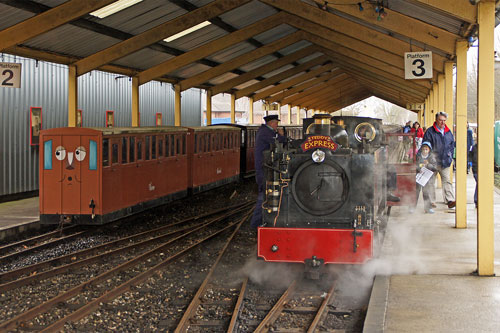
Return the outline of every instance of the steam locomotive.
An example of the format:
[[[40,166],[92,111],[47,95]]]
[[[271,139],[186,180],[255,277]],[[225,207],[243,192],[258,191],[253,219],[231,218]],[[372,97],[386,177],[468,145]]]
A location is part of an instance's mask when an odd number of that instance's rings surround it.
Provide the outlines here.
[[[306,272],[312,277],[318,276],[325,264],[362,264],[374,256],[374,234],[385,219],[386,196],[387,192],[386,177],[387,152],[383,140],[382,120],[363,117],[332,117],[322,113],[304,121],[304,139],[290,141],[284,144],[277,142],[271,145],[271,149],[264,152],[264,166],[266,181],[266,195],[263,207],[263,225],[258,228],[258,257],[270,262],[297,262],[306,264]]]

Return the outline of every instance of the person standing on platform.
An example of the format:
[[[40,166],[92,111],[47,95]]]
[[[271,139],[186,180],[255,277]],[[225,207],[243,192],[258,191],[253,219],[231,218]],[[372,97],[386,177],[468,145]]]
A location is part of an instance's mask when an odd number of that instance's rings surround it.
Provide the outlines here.
[[[411,121],[408,121],[405,125],[403,129],[403,133],[405,133],[405,134],[410,132],[411,130]]]
[[[265,123],[259,129],[256,136],[255,152],[254,150],[255,160],[256,180],[258,187],[258,196],[255,210],[251,222],[251,226],[255,228],[262,224],[262,204],[264,200],[265,182],[264,178],[263,157],[263,151],[270,149],[271,145],[277,138],[280,143],[285,143],[286,139],[284,135],[284,131],[282,129],[278,129],[279,119],[278,115],[270,115],[265,117],[264,116]]]
[[[434,155],[432,153],[432,147],[430,142],[424,141],[421,147],[416,156],[416,169],[417,173],[420,173],[423,167],[424,167],[433,172],[437,171],[436,170],[436,163]],[[422,190],[424,203],[424,212],[429,214],[433,214],[435,212],[432,208],[430,196],[432,190],[431,186],[435,183],[430,178],[424,187],[417,183],[416,186],[416,199],[415,206],[418,202],[419,196],[421,190]],[[414,207],[410,209],[410,213],[414,211]]]
[[[477,188],[478,188],[477,184],[478,170],[478,158],[477,152],[478,154],[478,149],[477,142],[476,142],[471,149],[471,166],[474,178],[476,183],[474,195],[474,200],[475,206],[477,209],[478,205]]]
[[[474,145],[473,132],[471,128],[469,127],[469,123],[467,123],[467,174],[469,173],[470,169],[472,166],[472,149]]]
[[[453,187],[451,182],[450,167],[453,160],[453,155],[455,144],[454,137],[451,131],[446,125],[446,121],[448,117],[447,113],[441,111],[436,114],[436,120],[433,125],[425,132],[423,140],[431,143],[437,164],[437,171],[440,175],[442,183],[443,198],[449,209],[456,206]]]
[[[424,132],[420,125],[418,121],[414,122],[412,128],[411,127],[410,133],[416,133],[416,139],[415,137],[416,143],[416,147],[417,151],[419,150],[423,140]]]

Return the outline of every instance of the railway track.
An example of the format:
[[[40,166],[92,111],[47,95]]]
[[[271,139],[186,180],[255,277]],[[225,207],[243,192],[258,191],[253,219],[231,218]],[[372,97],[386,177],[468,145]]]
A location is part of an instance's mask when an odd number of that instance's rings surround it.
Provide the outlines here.
[[[46,295],[34,305],[21,307],[18,313],[8,313],[1,317],[8,319],[0,324],[0,329],[11,329],[18,328],[31,330],[50,331],[61,329],[67,321],[74,322],[94,311],[101,303],[105,303],[140,283],[165,266],[181,257],[194,248],[204,243],[236,225],[235,223],[224,223],[227,219],[248,209],[249,204],[244,204],[237,207],[228,207],[229,213],[222,213],[222,209],[215,212],[220,215],[202,222],[200,216],[160,228],[101,245],[96,249],[90,249],[57,259],[62,265],[54,269],[50,268],[55,262],[46,262],[34,267],[29,267],[0,275],[1,282],[8,281],[0,285],[3,299],[20,301],[12,294],[22,294],[22,288],[34,289],[33,285],[38,285],[43,290],[46,284],[56,281],[60,285],[68,288],[64,291]],[[107,263],[110,259],[121,257],[119,265]],[[72,282],[63,282],[61,277],[65,277]],[[120,246],[131,242],[136,242],[132,245]],[[37,269],[47,269],[39,274]],[[26,298],[33,298],[31,291]],[[194,221],[198,225],[188,225]],[[169,227],[178,229],[168,231]],[[180,229],[180,225],[187,225]],[[109,248],[119,246],[113,250]],[[95,252],[101,252],[95,256]],[[213,213],[204,215],[209,216]]]
[[[76,238],[84,235],[88,231],[82,230],[81,226],[70,226],[49,232],[16,242],[7,244],[0,247],[0,262],[5,262],[10,260],[14,260],[21,255],[26,255],[45,248],[52,247],[56,245]]]

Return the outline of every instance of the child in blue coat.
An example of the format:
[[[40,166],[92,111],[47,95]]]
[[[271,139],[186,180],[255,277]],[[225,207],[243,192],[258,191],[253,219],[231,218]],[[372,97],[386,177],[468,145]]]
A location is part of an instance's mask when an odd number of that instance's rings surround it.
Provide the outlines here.
[[[416,157],[417,169],[417,173],[419,173],[423,167],[424,167],[434,172],[436,171],[436,160],[432,151],[432,146],[430,142],[424,141],[421,146],[420,150],[418,152]],[[424,202],[424,212],[426,213],[433,214],[434,212],[431,205],[430,194],[434,183],[431,178],[426,184],[423,188],[417,182],[416,187],[416,194],[417,198],[416,203],[418,202],[419,195],[421,190],[422,190]]]

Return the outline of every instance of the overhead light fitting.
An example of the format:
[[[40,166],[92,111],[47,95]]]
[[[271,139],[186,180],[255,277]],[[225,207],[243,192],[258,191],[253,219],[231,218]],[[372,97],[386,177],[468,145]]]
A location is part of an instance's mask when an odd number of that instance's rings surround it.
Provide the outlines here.
[[[202,28],[211,24],[209,21],[205,21],[201,23],[185,30],[169,37],[165,39],[164,40],[164,41],[169,42],[191,33]]]
[[[100,9],[90,13],[90,15],[100,18],[104,18],[131,6],[144,0],[120,0],[115,2]]]

